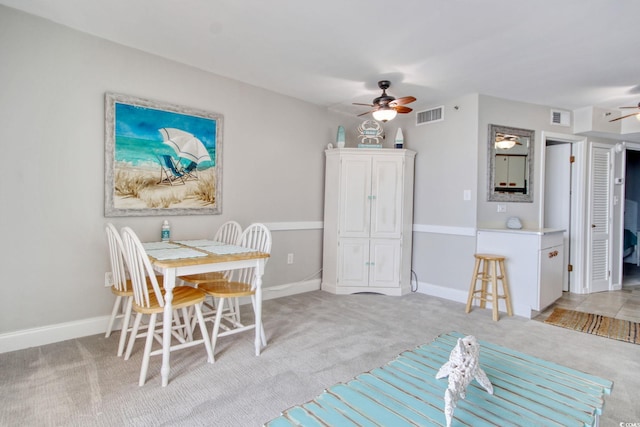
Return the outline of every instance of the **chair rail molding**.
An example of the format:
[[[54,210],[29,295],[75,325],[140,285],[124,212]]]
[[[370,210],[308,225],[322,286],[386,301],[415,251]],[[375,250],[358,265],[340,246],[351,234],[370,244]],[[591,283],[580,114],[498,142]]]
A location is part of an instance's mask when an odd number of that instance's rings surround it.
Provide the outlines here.
[[[413,231],[419,233],[443,234],[450,235],[454,235],[475,237],[477,229],[474,227],[445,226],[441,225],[422,224],[413,224]]]
[[[304,230],[323,229],[324,225],[323,221],[293,221],[291,222],[277,222],[263,223],[271,231],[287,231]]]

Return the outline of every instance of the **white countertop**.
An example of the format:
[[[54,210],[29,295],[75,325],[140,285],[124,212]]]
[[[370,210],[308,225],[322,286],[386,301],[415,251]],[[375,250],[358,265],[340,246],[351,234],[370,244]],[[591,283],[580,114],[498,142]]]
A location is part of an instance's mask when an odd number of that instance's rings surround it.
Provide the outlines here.
[[[542,235],[556,233],[562,233],[566,230],[563,229],[545,228],[530,229],[526,228],[520,229],[498,228],[482,228],[477,230],[480,232],[500,232],[504,233],[525,234],[529,234]]]

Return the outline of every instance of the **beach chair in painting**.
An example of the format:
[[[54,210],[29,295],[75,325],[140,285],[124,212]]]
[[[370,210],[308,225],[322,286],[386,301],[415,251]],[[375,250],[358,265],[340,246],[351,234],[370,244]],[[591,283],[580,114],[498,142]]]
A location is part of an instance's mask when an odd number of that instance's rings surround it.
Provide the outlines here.
[[[196,162],[190,161],[190,163],[182,169],[180,171],[184,176],[185,180],[198,180],[197,170],[197,166],[198,164]]]
[[[158,158],[160,162],[161,169],[161,173],[160,180],[159,184],[165,184],[174,185],[178,180],[180,184],[185,184],[184,173],[178,170],[178,168],[173,159],[170,155],[159,155]]]

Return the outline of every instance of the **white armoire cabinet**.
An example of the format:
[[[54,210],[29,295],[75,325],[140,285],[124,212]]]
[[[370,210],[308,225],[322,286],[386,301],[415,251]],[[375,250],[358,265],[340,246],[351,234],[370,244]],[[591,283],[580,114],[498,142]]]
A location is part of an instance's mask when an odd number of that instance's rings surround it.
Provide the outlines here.
[[[389,295],[402,295],[410,292],[414,166],[415,152],[403,149],[331,149],[326,151],[323,259],[322,289],[336,294],[348,294],[360,292],[374,292]]]

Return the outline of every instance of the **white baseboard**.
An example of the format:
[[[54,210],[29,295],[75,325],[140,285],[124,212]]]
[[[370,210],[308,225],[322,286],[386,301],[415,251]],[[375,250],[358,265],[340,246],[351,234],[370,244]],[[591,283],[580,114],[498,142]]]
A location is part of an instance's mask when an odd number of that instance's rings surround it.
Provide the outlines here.
[[[417,292],[461,303],[466,305],[468,294],[467,290],[452,289],[426,283],[419,282]],[[533,313],[530,307],[514,305],[513,303],[513,311],[515,315],[530,319],[532,318]],[[498,308],[502,312],[506,312],[506,308],[504,300],[500,300]],[[489,302],[489,309],[491,306]]]
[[[40,327],[0,334],[0,353],[4,353],[53,343],[87,336],[105,333],[110,316],[102,316]],[[268,287],[263,289],[263,300],[278,298],[320,289],[320,279]],[[114,330],[119,330],[120,326],[117,320]]]
[[[313,291],[320,290],[321,279],[315,279],[306,281],[274,286],[263,288],[263,300],[267,300]]]
[[[466,304],[467,299],[468,295],[468,291],[464,290],[454,289],[444,287],[432,284],[422,282],[418,282],[418,288],[416,292],[445,299]]]
[[[105,333],[110,317],[109,315],[75,321],[16,331],[8,333],[0,334],[0,353],[8,352],[33,347],[44,345],[67,340],[101,333]]]

